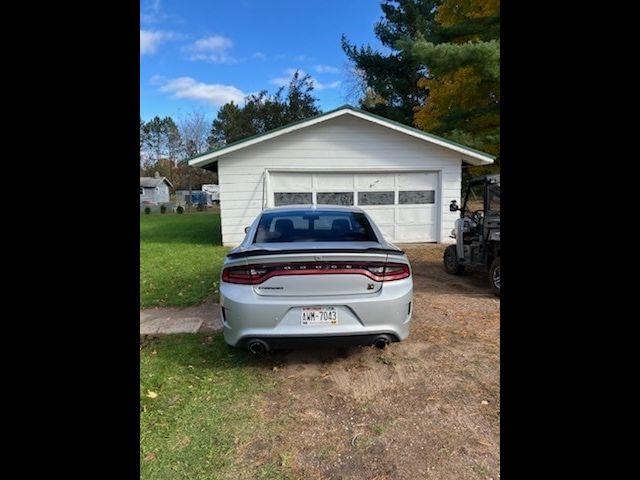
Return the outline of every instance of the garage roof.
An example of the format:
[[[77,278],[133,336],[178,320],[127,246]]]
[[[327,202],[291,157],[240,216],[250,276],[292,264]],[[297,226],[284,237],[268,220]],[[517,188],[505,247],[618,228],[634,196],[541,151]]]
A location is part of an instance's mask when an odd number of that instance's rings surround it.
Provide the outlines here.
[[[462,153],[465,157],[465,161],[473,165],[484,165],[493,163],[495,156],[477,150],[417,129],[385,118],[348,105],[344,105],[334,110],[275,129],[261,134],[246,138],[217,149],[212,150],[189,159],[189,166],[204,167],[215,162],[221,156],[271,139],[301,129],[344,115],[351,115],[386,127],[428,142]]]

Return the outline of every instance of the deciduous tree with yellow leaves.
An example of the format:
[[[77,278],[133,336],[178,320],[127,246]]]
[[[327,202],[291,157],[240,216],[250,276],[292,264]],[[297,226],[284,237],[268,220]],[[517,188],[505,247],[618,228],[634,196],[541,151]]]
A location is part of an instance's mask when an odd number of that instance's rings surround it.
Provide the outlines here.
[[[415,40],[406,40],[399,42],[399,46],[409,53],[418,62],[427,66],[427,74],[417,82],[427,93],[425,104],[415,109],[414,125],[419,128],[448,138],[463,144],[497,155],[499,166],[500,143],[500,42],[499,38],[500,28],[499,0],[443,0],[437,11],[435,18],[439,25],[436,43],[420,33]],[[481,169],[475,168],[473,173],[481,173]]]

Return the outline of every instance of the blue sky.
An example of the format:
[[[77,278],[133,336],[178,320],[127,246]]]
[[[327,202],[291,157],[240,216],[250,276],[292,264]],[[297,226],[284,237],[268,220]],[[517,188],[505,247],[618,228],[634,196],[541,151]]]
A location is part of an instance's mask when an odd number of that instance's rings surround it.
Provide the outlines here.
[[[173,0],[142,0],[140,4],[140,114],[145,121],[156,115],[177,118],[195,109],[203,112],[213,120],[219,107],[230,100],[241,101],[245,95],[264,90],[274,93],[281,84],[288,83],[295,69],[300,69],[314,77],[315,93],[324,112],[348,102],[350,84],[347,59],[340,46],[340,38],[343,33],[356,45],[368,43],[377,49],[381,47],[373,32],[374,25],[381,17],[380,0]]]

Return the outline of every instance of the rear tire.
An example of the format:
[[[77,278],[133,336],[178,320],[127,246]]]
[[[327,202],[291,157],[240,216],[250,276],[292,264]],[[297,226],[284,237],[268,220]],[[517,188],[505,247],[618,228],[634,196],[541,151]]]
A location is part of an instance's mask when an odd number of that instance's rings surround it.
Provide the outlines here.
[[[497,257],[492,263],[489,272],[489,278],[491,287],[493,291],[496,295],[500,296],[500,257]]]
[[[456,245],[449,245],[445,250],[443,259],[445,271],[450,274],[457,275],[461,275],[464,271],[464,266],[459,263],[457,258]]]

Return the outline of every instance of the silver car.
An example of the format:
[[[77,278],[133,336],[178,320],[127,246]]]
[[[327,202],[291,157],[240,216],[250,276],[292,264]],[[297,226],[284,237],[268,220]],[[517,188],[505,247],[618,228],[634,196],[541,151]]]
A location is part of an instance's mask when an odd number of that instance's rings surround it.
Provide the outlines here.
[[[255,354],[298,340],[316,341],[325,337],[332,341],[347,340],[371,344],[383,349],[390,341],[399,341],[407,339],[412,312],[413,284],[410,263],[403,251],[385,240],[379,229],[364,211],[355,207],[310,205],[277,207],[264,210],[247,229],[244,241],[226,255],[221,275],[220,292],[221,315],[225,340],[229,345],[247,348]]]

